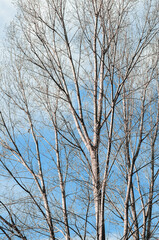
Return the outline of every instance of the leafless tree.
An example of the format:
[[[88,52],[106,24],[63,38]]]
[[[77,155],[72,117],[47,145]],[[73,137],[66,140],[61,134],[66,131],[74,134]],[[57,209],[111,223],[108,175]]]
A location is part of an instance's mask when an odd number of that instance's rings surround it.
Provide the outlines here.
[[[68,239],[90,239],[105,240],[108,235],[108,223],[112,232],[115,224],[119,223],[120,239],[152,239],[158,229],[157,215],[153,212],[157,209],[158,200],[157,183],[158,178],[157,161],[158,121],[158,48],[157,43],[158,25],[158,0],[123,0],[119,1],[111,0],[88,0],[84,1],[68,0],[17,0],[19,12],[15,21],[10,27],[8,35],[9,41],[10,58],[6,73],[2,73],[1,90],[2,103],[6,107],[1,109],[1,132],[0,136],[1,148],[1,157],[0,161],[5,175],[10,177],[15,183],[23,197],[1,202],[4,213],[0,217],[2,224],[0,229],[4,238],[39,239],[46,236],[53,240],[63,238]],[[144,186],[145,182],[149,184],[145,191]]]

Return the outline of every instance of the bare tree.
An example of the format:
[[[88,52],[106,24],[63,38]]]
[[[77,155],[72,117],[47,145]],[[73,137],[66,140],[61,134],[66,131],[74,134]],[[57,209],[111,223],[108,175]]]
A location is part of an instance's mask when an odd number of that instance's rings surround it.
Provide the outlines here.
[[[9,30],[11,60],[7,70],[11,75],[4,74],[1,86],[1,95],[7,110],[1,110],[1,165],[7,174],[11,177],[24,193],[25,205],[18,210],[23,213],[18,217],[17,226],[12,217],[16,215],[16,208],[13,203],[10,211],[7,202],[2,205],[7,212],[9,217],[6,223],[1,215],[1,221],[10,228],[2,226],[0,231],[10,240],[14,235],[23,239],[38,238],[45,235],[51,239],[59,239],[63,236],[66,240],[75,238],[105,240],[108,235],[107,228],[112,218],[117,223],[119,218],[121,239],[152,239],[158,228],[158,223],[153,211],[156,207],[158,202],[156,185],[158,174],[156,163],[156,146],[158,138],[158,74],[157,42],[158,26],[158,3],[154,0],[141,1],[89,0],[84,1],[48,0],[43,1],[37,0],[18,0],[19,13],[14,23]],[[149,185],[146,191],[141,188],[145,185],[141,181],[145,170]],[[110,231],[114,229],[115,224],[111,223]],[[29,209],[32,203],[34,209]],[[25,222],[23,216],[27,217]]]

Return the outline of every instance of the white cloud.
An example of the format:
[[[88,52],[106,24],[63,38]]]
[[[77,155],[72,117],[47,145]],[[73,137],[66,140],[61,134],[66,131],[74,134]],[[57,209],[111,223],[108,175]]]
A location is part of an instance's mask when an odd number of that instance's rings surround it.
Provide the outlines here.
[[[14,1],[10,0],[0,0],[0,43],[1,45],[4,40],[5,36],[5,29],[7,25],[9,25],[10,22],[13,18],[15,14],[15,6],[11,3]]]
[[[8,24],[12,19],[14,15],[14,11],[15,11],[14,5],[13,5],[11,0],[0,0],[0,26],[2,26],[7,23]]]

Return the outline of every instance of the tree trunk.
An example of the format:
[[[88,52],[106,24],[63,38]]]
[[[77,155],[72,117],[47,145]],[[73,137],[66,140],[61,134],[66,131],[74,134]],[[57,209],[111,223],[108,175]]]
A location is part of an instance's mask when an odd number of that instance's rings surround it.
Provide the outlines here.
[[[94,201],[95,206],[96,222],[97,240],[105,240],[105,234],[104,217],[104,206],[103,202],[101,198],[101,191],[100,176],[99,165],[98,158],[98,154],[97,150],[93,150],[91,151],[91,155],[92,173],[92,181],[93,185]]]

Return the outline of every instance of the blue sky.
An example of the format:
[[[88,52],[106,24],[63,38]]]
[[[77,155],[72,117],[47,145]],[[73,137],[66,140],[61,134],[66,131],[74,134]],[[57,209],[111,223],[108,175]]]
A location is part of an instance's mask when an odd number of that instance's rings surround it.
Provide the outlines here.
[[[16,10],[15,11],[15,7],[12,2],[14,1],[12,0],[0,0],[0,46],[1,48],[5,38],[5,30],[7,26],[8,26],[10,22],[13,18]]]

